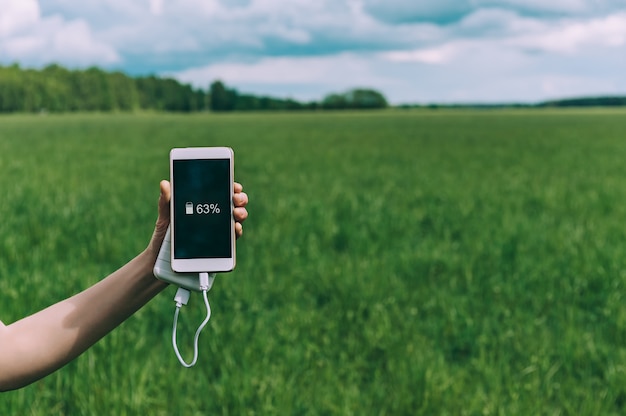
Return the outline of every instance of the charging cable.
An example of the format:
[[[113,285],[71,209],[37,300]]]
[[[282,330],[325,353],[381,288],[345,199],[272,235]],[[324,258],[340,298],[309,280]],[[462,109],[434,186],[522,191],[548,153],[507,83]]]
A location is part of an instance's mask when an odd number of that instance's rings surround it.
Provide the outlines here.
[[[215,274],[210,275],[206,272],[199,273],[199,284],[203,297],[207,313],[205,320],[201,323],[196,332],[194,338],[194,353],[192,363],[187,363],[182,357],[177,346],[176,334],[177,332],[177,325],[179,313],[182,306],[187,304],[190,297],[190,293],[189,290],[179,287],[174,298],[176,305],[174,317],[172,338],[172,342],[175,353],[181,365],[187,368],[194,366],[196,364],[198,356],[198,340],[201,332],[207,324],[211,316],[211,310],[207,294],[211,287],[215,278]]]

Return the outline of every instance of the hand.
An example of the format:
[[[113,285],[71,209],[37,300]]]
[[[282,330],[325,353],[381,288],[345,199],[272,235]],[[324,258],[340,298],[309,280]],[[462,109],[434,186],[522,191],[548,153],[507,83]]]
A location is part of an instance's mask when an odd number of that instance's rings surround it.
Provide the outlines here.
[[[158,203],[158,217],[153,235],[148,248],[156,259],[168,227],[170,223],[170,185],[169,181],[164,180],[160,182],[160,195]],[[235,220],[235,230],[236,238],[240,238],[243,232],[242,222],[249,216],[246,207],[248,200],[248,196],[243,190],[243,186],[235,181],[234,186],[233,204],[235,208],[233,210],[233,216]]]

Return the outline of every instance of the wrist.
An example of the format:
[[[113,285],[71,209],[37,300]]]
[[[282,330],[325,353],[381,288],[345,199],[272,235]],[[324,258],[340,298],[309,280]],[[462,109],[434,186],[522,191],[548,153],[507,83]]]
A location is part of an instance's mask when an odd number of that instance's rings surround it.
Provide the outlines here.
[[[154,267],[158,255],[158,251],[156,252],[150,247],[148,247],[135,258],[135,260],[143,275],[152,279],[161,284],[165,287],[168,284],[158,279],[154,275]]]

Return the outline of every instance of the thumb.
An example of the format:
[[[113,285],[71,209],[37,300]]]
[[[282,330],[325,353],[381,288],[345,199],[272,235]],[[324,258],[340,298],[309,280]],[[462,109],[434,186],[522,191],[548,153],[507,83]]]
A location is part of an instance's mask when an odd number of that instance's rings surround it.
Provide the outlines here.
[[[164,225],[166,226],[169,225],[170,219],[170,205],[171,189],[169,181],[163,179],[160,183],[160,195],[158,205],[158,213],[157,228]]]
[[[170,184],[167,180],[160,181],[160,194],[158,204],[158,218],[156,222],[154,231],[148,248],[156,258],[160,249],[168,228],[170,221],[170,206],[169,204],[171,192]]]

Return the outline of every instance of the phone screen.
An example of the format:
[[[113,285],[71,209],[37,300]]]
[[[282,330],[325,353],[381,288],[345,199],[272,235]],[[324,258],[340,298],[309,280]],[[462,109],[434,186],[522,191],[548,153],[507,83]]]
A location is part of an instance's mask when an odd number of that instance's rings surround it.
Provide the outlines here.
[[[230,176],[231,168],[229,159],[186,159],[173,161],[172,177],[174,188],[173,198],[174,236],[174,259],[217,258],[227,258],[232,257],[233,238],[231,224],[231,199],[232,185]]]

